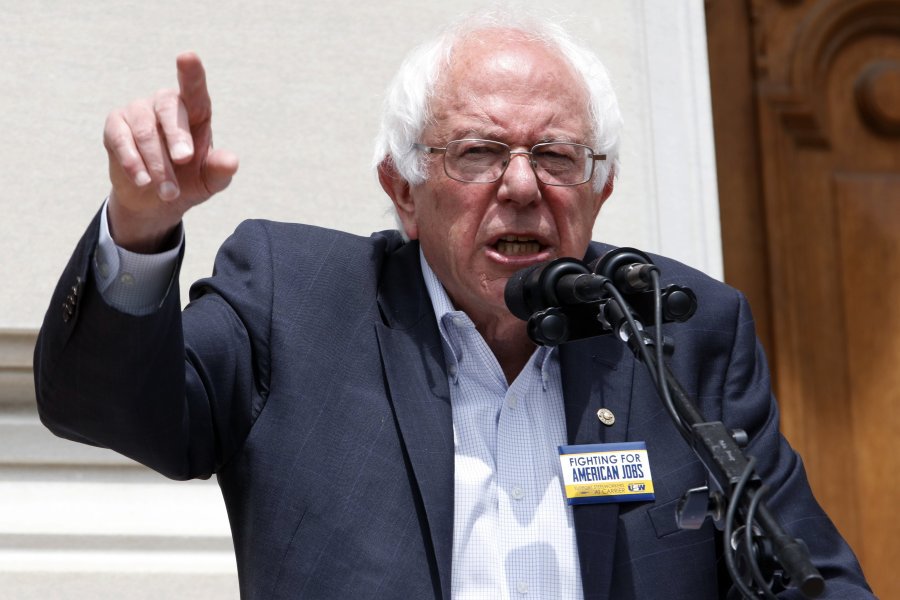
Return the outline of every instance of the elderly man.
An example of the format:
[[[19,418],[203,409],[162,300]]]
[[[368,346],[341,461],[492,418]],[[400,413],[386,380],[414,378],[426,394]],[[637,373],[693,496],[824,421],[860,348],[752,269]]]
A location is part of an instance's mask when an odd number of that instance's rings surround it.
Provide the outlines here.
[[[394,203],[402,230],[361,237],[298,225],[261,222],[243,223],[219,252],[214,275],[193,285],[190,304],[180,312],[177,276],[184,212],[225,188],[238,167],[235,155],[211,147],[210,104],[200,60],[191,54],[178,57],[179,91],[166,91],[110,114],[105,131],[113,191],[79,245],[52,300],[36,350],[36,383],[41,419],[58,435],[116,450],[175,479],[218,476],[231,522],[244,598],[717,598],[731,585],[720,571],[718,538],[712,525],[685,532],[675,524],[675,503],[686,489],[703,484],[707,475],[659,405],[651,380],[621,343],[609,335],[564,345],[558,350],[535,346],[503,303],[505,283],[518,269],[557,257],[596,257],[608,248],[589,241],[594,221],[612,191],[621,117],[601,63],[554,26],[482,15],[461,24],[412,54],[391,86],[377,152],[379,181]],[[671,365],[708,417],[748,431],[760,473],[772,487],[770,503],[792,535],[805,538],[834,598],[871,598],[854,556],[813,499],[798,458],[779,435],[777,414],[746,303],[738,293],[694,271],[660,257],[663,273],[695,289],[701,308],[690,322],[671,328],[680,348]],[[645,441],[656,493],[653,501],[568,505],[561,481],[559,445]],[[616,418],[598,421],[600,407]]]

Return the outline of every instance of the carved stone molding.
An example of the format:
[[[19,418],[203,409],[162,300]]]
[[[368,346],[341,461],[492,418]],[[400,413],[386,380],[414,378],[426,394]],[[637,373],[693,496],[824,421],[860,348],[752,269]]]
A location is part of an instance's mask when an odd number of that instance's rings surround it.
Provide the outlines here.
[[[31,330],[0,330],[0,438],[4,443],[0,445],[0,473],[32,469],[53,469],[74,470],[100,468],[107,469],[111,468],[141,470],[147,469],[112,451],[76,443],[56,437],[40,423],[36,408],[33,379],[32,356],[38,332]]]
[[[829,147],[827,107],[824,94],[830,69],[838,56],[851,44],[867,36],[881,34],[900,35],[900,0],[819,0],[810,7],[797,28],[786,56],[772,56],[769,42],[761,33],[756,36],[756,61],[758,73],[765,83],[759,88],[762,98],[770,103],[778,115],[782,124],[798,145]],[[778,10],[772,5],[753,0],[751,6],[754,23],[772,16],[765,11]],[[786,81],[774,81],[769,67],[775,60],[788,62]],[[868,102],[881,103],[881,88],[887,84],[880,79],[871,83],[879,88],[866,93],[879,95],[877,100],[874,96]],[[876,110],[874,117],[881,122],[883,111],[867,105],[869,111]]]
[[[224,508],[215,482],[169,482],[154,472],[110,451],[63,440],[52,435],[39,421],[34,401],[32,357],[37,331],[0,329],[0,557],[0,597],[27,600],[59,597],[60,589],[78,598],[190,598],[200,600],[237,599],[239,595],[233,549]]]
[[[27,330],[6,330],[0,329],[0,411],[5,406],[15,405],[32,404],[34,400],[32,366],[32,357],[37,335],[37,331]]]

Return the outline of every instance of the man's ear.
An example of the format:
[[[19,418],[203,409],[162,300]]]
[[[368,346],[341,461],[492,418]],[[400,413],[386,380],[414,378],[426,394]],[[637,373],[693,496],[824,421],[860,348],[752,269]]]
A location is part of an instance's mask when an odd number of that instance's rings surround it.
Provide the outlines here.
[[[411,193],[411,186],[397,171],[391,158],[386,156],[377,169],[379,181],[383,189],[393,202],[398,219],[409,239],[417,239],[417,230],[415,208],[415,203]]]
[[[610,169],[604,187],[602,191],[602,200],[605,202],[609,197],[612,193],[614,188],[614,182],[616,175],[616,169],[614,164]]]
[[[602,197],[602,201],[605,202],[611,195],[613,191],[614,187],[614,177],[610,176],[607,181],[601,193]]]
[[[605,184],[601,192],[595,194],[596,209],[595,218],[602,206],[611,195],[613,191],[614,187],[615,172],[614,167],[610,171]]]

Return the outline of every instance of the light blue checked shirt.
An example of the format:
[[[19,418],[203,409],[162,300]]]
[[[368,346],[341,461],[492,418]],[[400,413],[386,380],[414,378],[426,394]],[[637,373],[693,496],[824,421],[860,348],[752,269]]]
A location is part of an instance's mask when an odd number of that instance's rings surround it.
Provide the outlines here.
[[[512,384],[508,385],[499,363],[467,314],[456,309],[420,251],[420,263],[443,341],[451,397],[455,455],[455,496],[451,591],[453,600],[482,600],[486,598],[528,598],[580,600],[583,596],[572,509],[566,503],[560,473],[558,446],[567,443],[562,388],[557,350],[539,346]]]

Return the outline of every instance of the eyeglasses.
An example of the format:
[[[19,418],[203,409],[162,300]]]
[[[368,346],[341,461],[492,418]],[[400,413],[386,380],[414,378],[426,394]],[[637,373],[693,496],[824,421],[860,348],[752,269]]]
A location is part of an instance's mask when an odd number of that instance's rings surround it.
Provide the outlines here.
[[[444,169],[447,176],[457,181],[469,183],[493,183],[501,178],[514,155],[528,155],[530,164],[538,180],[547,185],[562,186],[580,185],[591,179],[596,161],[606,159],[606,154],[595,154],[591,148],[582,144],[563,142],[551,142],[535,144],[529,151],[514,151],[507,145],[497,141],[477,139],[463,139],[448,142],[444,148],[432,147],[417,143],[414,148],[433,154],[442,154]]]

